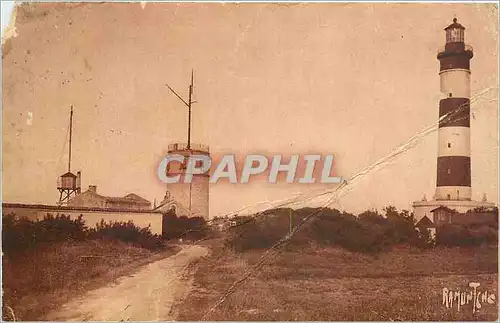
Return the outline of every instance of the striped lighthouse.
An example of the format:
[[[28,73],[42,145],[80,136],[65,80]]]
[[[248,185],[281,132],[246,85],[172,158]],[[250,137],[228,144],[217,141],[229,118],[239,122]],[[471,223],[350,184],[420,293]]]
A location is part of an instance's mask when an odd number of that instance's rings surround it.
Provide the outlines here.
[[[428,200],[424,197],[419,201],[413,201],[414,218],[417,224],[425,218],[434,223],[436,215],[432,212],[441,206],[462,213],[478,208],[493,208],[494,204],[485,200],[479,201],[472,199],[471,184],[470,103],[470,61],[473,56],[473,49],[464,43],[465,28],[453,18],[453,23],[445,28],[446,36],[445,47],[439,50],[437,57],[440,63],[440,87],[443,97],[439,102],[438,156],[437,161],[437,178],[435,194],[433,200]]]
[[[444,48],[439,51],[437,58],[440,62],[440,87],[444,97],[439,103],[439,119],[437,171],[437,178],[435,200],[471,200],[471,169],[470,134],[470,61],[473,56],[473,49],[464,43],[465,28],[454,18],[452,24],[445,28],[446,36],[446,43]]]

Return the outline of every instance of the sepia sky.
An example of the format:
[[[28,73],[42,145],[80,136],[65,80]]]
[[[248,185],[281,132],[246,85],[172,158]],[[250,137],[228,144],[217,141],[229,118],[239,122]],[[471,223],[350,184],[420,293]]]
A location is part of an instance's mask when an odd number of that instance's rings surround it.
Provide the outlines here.
[[[67,149],[66,139],[70,105],[74,106],[73,172],[82,170],[82,186],[97,185],[98,194],[120,196],[133,192],[150,200],[163,198],[166,188],[156,177],[156,169],[170,142],[186,141],[187,110],[168,90],[166,82],[186,96],[191,70],[195,69],[195,104],[193,108],[193,142],[209,144],[214,157],[224,153],[297,154],[318,153],[335,155],[335,173],[346,179],[385,156],[423,129],[437,121],[440,97],[437,52],[445,40],[444,28],[456,17],[466,28],[466,42],[475,48],[472,63],[472,96],[488,88],[494,88],[472,103],[471,129],[473,198],[480,200],[485,192],[489,200],[498,203],[498,72],[498,44],[497,7],[492,4],[332,4],[255,4],[149,3],[143,7],[138,3],[93,3],[24,5],[16,11],[16,36],[9,39],[3,49],[3,188],[3,202],[55,204],[58,198],[57,177],[67,171]],[[370,172],[352,186],[347,194],[332,206],[355,212],[392,205],[408,209],[425,194],[431,200],[436,180],[437,132],[433,132],[379,170]],[[220,215],[258,202],[279,199],[323,186],[298,184],[270,184],[255,180],[248,184],[214,184],[210,192],[210,216]]]

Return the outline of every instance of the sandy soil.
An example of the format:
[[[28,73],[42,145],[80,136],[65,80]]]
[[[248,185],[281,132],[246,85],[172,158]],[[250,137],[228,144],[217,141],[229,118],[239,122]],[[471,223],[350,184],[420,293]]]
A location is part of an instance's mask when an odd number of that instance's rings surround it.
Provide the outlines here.
[[[48,319],[58,321],[166,321],[175,319],[172,309],[174,302],[178,302],[188,293],[192,279],[186,279],[187,274],[190,273],[190,266],[198,259],[208,254],[208,249],[201,246],[185,246],[180,252],[173,256],[150,264],[142,268],[135,274],[120,279],[116,282],[107,286],[92,291],[63,305],[59,311],[49,314]]]

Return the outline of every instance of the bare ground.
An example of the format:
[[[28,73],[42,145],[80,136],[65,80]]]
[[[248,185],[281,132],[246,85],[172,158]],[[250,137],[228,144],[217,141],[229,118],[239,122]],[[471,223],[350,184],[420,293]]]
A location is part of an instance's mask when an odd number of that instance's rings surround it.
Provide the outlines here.
[[[60,310],[50,313],[47,318],[51,320],[60,321],[159,321],[172,320],[175,315],[172,306],[176,300],[181,299],[189,292],[189,279],[185,279],[190,270],[192,265],[200,258],[205,256],[208,252],[207,248],[200,246],[183,246],[182,250],[174,256],[148,264],[131,276],[121,278],[117,282],[101,288],[93,290],[63,305]]]

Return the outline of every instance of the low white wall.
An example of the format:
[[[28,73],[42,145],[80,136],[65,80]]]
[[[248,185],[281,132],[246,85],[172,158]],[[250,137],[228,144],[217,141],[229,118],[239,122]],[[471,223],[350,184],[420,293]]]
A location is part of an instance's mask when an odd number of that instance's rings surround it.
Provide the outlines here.
[[[26,217],[31,220],[41,220],[49,213],[55,215],[60,214],[69,215],[71,219],[78,218],[81,214],[88,227],[93,227],[103,219],[106,222],[113,222],[117,221],[124,222],[132,221],[137,227],[144,228],[150,226],[151,232],[155,234],[162,234],[162,214],[157,212],[141,211],[112,210],[92,209],[35,205],[8,204],[2,204],[2,215],[13,213],[17,216],[22,217]]]

